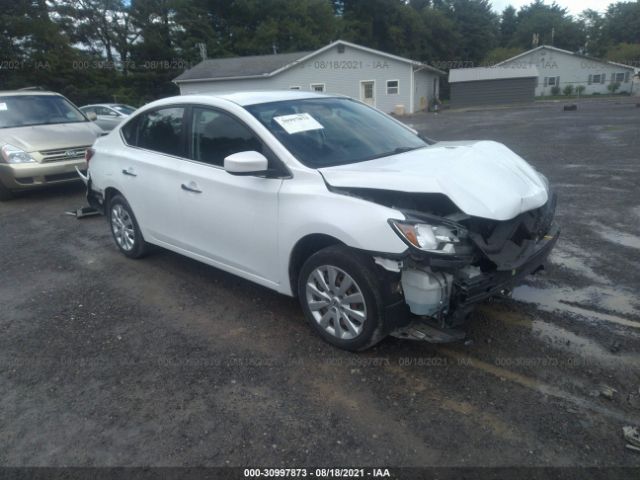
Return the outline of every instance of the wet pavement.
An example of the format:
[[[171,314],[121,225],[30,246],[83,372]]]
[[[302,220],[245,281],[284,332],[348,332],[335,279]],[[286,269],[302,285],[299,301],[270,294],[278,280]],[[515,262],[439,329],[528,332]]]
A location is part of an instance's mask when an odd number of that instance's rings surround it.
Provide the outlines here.
[[[582,102],[576,112],[562,112],[562,102],[507,109],[415,115],[405,121],[435,139],[490,139],[503,142],[547,175],[560,194],[557,218],[563,232],[547,271],[515,290],[512,299],[483,303],[472,317],[469,343],[438,346],[389,338],[368,352],[349,355],[324,343],[307,327],[295,301],[181,256],[161,250],[140,261],[127,260],[116,251],[103,217],[78,220],[63,213],[82,205],[82,189],[69,187],[28,194],[0,206],[0,413],[0,465],[213,465],[334,466],[343,465],[442,466],[640,466],[640,454],[626,449],[621,427],[640,424],[640,111],[631,100]]]

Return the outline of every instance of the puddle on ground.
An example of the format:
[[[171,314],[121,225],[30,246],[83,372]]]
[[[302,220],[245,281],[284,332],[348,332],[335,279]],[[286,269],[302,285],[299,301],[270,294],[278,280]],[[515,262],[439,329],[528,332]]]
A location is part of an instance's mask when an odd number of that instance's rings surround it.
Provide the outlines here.
[[[606,287],[589,287],[581,289],[571,289],[555,287],[551,288],[539,288],[526,285],[522,285],[513,289],[513,298],[518,301],[535,304],[540,309],[548,312],[561,311],[575,314],[590,320],[603,321],[634,328],[640,329],[640,320],[636,320],[619,315],[599,312],[590,309],[588,305],[593,305],[605,310],[640,318],[640,308],[637,303],[636,297],[632,294]],[[575,303],[587,305],[583,307],[574,305]],[[573,302],[571,305],[565,302]]]
[[[634,355],[630,355],[619,353],[612,353],[593,340],[580,336],[570,331],[551,323],[540,320],[533,320],[531,323],[531,332],[538,335],[546,341],[554,348],[579,355],[587,358],[609,363],[625,364],[631,367],[637,368],[640,364],[638,357]]]
[[[556,245],[549,258],[550,262],[554,264],[575,272],[584,277],[602,284],[611,284],[610,280],[602,275],[594,271],[586,262],[588,258],[594,258],[593,253],[588,257],[584,257],[584,249],[578,247],[566,241],[564,241]]]
[[[640,237],[608,227],[604,225],[594,223],[595,231],[600,237],[610,242],[618,244],[627,247],[638,249],[640,249]]]

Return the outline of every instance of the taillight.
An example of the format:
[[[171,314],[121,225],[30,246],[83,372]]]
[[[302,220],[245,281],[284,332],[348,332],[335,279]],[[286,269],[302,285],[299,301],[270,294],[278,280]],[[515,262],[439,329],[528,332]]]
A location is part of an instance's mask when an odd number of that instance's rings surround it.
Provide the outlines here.
[[[85,160],[88,164],[89,162],[95,153],[95,150],[92,148],[87,148],[85,152]]]

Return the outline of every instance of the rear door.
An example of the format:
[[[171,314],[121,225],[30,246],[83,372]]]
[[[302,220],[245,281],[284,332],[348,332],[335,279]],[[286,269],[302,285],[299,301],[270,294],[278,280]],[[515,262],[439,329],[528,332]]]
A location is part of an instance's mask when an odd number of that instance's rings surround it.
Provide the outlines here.
[[[279,178],[266,178],[231,175],[224,170],[224,158],[234,153],[245,151],[259,151],[269,158],[271,154],[255,134],[243,123],[225,111],[203,106],[195,106],[191,108],[188,144],[191,161],[184,162],[181,204],[186,242],[191,252],[237,272],[241,272],[261,284],[271,284],[277,282],[278,262],[277,233],[278,193],[283,180]]]
[[[156,243],[164,243],[176,246],[181,245],[182,221],[179,202],[181,198],[180,177],[180,170],[186,156],[186,130],[184,122],[187,108],[178,105],[158,108],[139,115],[122,128],[123,139],[128,146],[115,174],[121,177],[125,197],[130,204],[146,239]]]

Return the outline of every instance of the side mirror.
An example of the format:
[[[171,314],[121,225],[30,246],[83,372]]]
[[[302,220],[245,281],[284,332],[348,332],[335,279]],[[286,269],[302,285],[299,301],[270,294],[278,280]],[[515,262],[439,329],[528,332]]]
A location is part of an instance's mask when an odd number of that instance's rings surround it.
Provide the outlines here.
[[[97,116],[95,112],[90,112],[86,113],[87,118],[91,121],[95,121],[97,120]]]
[[[246,176],[266,174],[268,170],[268,161],[266,157],[260,153],[255,151],[245,151],[232,154],[224,159],[224,167],[227,172],[234,175],[242,175]]]

